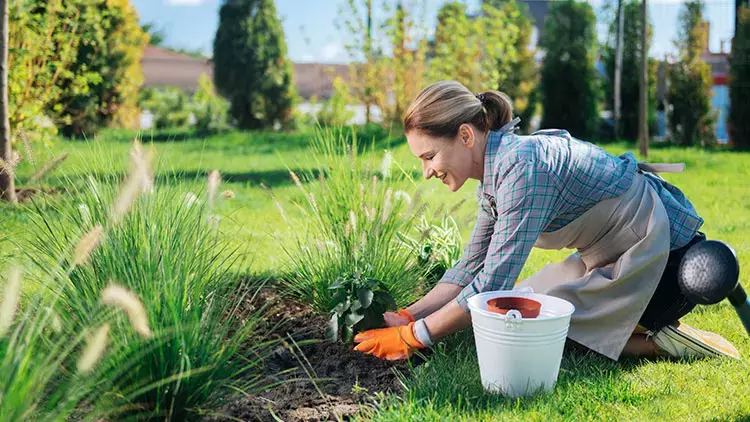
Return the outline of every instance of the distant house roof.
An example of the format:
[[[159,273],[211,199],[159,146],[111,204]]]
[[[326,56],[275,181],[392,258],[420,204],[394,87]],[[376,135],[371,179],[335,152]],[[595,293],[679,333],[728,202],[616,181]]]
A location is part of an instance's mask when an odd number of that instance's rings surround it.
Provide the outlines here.
[[[299,95],[303,98],[308,99],[314,95],[321,99],[329,99],[333,92],[333,81],[336,77],[340,77],[345,81],[351,80],[349,69],[349,65],[341,64],[301,63],[294,63],[294,70],[295,84]]]
[[[197,90],[198,86],[198,81],[201,74],[205,73],[211,78],[213,74],[213,66],[209,59],[200,59],[167,50],[153,46],[146,46],[141,62],[144,79],[143,86],[149,87],[160,86],[172,86],[191,91]]]
[[[198,89],[198,81],[201,74],[206,73],[209,77],[213,77],[213,64],[210,59],[201,59],[153,46],[146,46],[141,62],[144,78],[143,86],[147,87],[164,86],[172,86],[191,91]],[[293,67],[295,84],[299,95],[305,99],[309,98],[314,95],[321,99],[328,99],[333,94],[333,81],[337,75],[346,80],[350,80],[349,71],[349,66],[344,64],[295,63]]]

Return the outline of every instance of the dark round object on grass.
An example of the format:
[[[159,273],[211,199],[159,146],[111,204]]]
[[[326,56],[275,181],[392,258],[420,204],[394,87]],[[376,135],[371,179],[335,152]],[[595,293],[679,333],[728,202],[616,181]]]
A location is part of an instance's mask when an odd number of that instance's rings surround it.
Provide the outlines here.
[[[681,290],[691,302],[704,305],[715,304],[726,298],[738,284],[739,274],[739,262],[733,249],[724,242],[713,240],[705,240],[694,245],[685,253],[678,270],[678,282]]]

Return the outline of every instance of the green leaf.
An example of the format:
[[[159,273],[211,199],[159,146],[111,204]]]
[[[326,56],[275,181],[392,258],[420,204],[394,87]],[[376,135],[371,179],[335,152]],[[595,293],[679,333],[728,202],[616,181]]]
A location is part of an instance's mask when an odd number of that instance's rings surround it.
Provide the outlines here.
[[[327,339],[331,341],[336,341],[338,336],[338,330],[339,326],[338,315],[334,313],[331,317],[330,321],[327,325],[325,333]]]
[[[338,279],[327,288],[331,290],[332,290],[344,288],[345,286],[345,280],[341,279]]]
[[[367,288],[360,288],[357,293],[359,301],[364,308],[368,308],[371,304],[373,300],[374,296],[373,291]]]
[[[384,291],[380,290],[380,291],[375,292],[375,297],[378,302],[383,303],[386,307],[386,309],[390,310],[397,309],[397,305],[395,301],[390,294]]]
[[[346,343],[350,343],[353,341],[354,335],[354,331],[352,327],[348,326],[345,325],[342,329],[342,342]]]
[[[343,315],[350,307],[350,301],[348,297],[347,297],[345,301],[341,302],[340,302],[333,308],[333,312],[335,312],[339,317]]]
[[[352,312],[357,311],[363,308],[362,304],[360,301],[360,300],[355,299],[352,303],[350,309]]]
[[[373,290],[381,284],[381,283],[379,280],[375,279],[368,279],[365,284],[365,288],[366,287],[372,290]]]
[[[358,323],[359,322],[364,318],[364,314],[356,312],[350,312],[345,315],[344,320],[345,325],[351,327]]]

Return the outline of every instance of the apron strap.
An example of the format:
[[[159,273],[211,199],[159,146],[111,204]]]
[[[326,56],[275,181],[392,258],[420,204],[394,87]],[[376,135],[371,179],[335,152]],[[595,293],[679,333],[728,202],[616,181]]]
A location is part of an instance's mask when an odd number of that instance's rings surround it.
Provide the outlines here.
[[[685,167],[685,163],[644,163],[640,162],[637,164],[639,169],[646,172],[657,173],[679,173],[684,171]]]
[[[501,127],[498,131],[501,133],[509,133],[518,130],[518,124],[521,120],[520,117],[515,117],[515,118],[505,125]]]

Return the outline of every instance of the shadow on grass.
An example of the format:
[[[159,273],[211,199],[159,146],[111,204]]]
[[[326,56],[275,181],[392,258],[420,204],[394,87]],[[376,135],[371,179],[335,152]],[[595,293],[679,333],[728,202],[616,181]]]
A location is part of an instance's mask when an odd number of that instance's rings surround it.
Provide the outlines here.
[[[187,129],[133,130],[117,129],[103,131],[94,137],[100,139],[112,142],[131,142],[135,139],[139,139],[145,143],[178,143],[194,141],[203,141],[207,150],[218,150],[231,149],[235,147],[251,147],[255,153],[269,153],[277,151],[286,151],[297,148],[306,148],[310,146],[317,133],[313,129],[285,132],[263,131],[248,131],[236,130],[219,132],[211,131],[198,131]],[[359,152],[394,148],[407,142],[400,130],[384,128],[378,125],[371,124],[362,126],[346,126],[342,128],[335,128],[325,129],[350,139],[356,134]],[[93,137],[76,137],[68,140],[75,141],[84,141]]]
[[[284,169],[269,170],[238,172],[221,172],[222,183],[239,183],[260,186],[261,183],[270,188],[276,188],[295,184],[288,170]],[[162,172],[154,176],[157,184],[173,184],[182,182],[187,183],[205,184],[210,170],[189,170],[187,171]],[[84,183],[91,178],[103,183],[120,184],[124,179],[126,174],[118,174],[106,172],[89,172],[82,174],[71,174],[66,176],[65,185]],[[318,178],[321,172],[317,170],[301,169],[292,169],[304,183],[314,178]],[[63,186],[63,181],[50,181],[49,186]]]

